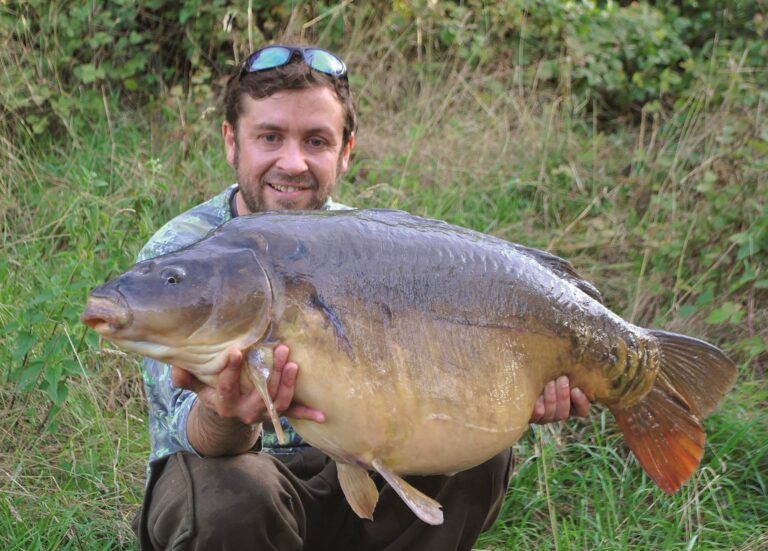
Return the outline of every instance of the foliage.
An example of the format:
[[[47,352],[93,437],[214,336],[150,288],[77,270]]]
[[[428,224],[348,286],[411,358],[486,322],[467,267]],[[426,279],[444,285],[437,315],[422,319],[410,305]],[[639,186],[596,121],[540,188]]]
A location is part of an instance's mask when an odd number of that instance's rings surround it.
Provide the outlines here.
[[[490,71],[515,70],[520,85],[536,88],[547,84],[570,96],[575,106],[598,103],[612,116],[635,115],[644,106],[655,109],[689,97],[691,83],[706,74],[709,68],[734,52],[739,58],[732,61],[757,68],[767,56],[765,37],[768,26],[764,2],[683,2],[629,3],[545,0],[442,2],[374,2],[367,7],[335,6],[319,2],[299,4],[290,1],[259,3],[251,14],[238,2],[223,0],[176,3],[157,0],[76,3],[33,0],[25,2],[11,2],[0,5],[0,39],[5,50],[0,97],[9,129],[19,126],[36,135],[50,126],[67,129],[81,112],[100,113],[106,95],[118,94],[127,101],[147,103],[161,94],[190,95],[200,102],[211,99],[211,84],[219,81],[246,52],[280,33],[291,39],[321,41],[341,51],[350,44],[344,30],[345,19],[363,21],[379,20],[386,42],[409,36],[415,26],[416,40],[402,46],[403,61],[437,61],[454,52],[465,61]],[[314,30],[319,26],[297,25],[301,18],[326,24],[322,31]]]

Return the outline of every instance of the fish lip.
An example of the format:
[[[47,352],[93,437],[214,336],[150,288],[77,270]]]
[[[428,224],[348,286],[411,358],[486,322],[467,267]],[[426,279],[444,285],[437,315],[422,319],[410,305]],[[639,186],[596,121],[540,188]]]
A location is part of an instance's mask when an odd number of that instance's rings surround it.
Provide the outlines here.
[[[91,293],[85,308],[80,318],[80,322],[90,327],[103,336],[113,335],[130,326],[133,321],[133,313],[121,295],[116,293]]]

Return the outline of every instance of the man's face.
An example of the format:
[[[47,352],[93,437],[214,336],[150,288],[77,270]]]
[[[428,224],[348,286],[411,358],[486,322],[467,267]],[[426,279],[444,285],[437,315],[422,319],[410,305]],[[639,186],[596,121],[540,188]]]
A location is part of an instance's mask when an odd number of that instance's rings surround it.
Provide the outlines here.
[[[318,209],[324,204],[332,191],[340,174],[347,171],[350,153],[354,143],[354,137],[342,148],[344,119],[342,105],[328,86],[296,90],[284,90],[266,98],[255,100],[248,96],[243,98],[244,111],[239,120],[236,131],[227,121],[222,126],[228,163],[235,168],[241,192],[236,197],[238,212],[242,214],[268,210],[295,209]]]

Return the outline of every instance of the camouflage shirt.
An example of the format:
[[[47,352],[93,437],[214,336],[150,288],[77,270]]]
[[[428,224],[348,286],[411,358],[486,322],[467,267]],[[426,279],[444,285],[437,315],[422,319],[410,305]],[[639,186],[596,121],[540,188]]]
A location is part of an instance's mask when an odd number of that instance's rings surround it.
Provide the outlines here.
[[[187,433],[187,421],[189,413],[197,398],[194,392],[173,387],[170,365],[145,357],[143,364],[143,377],[149,408],[149,429],[151,444],[150,462],[179,451],[185,451],[197,454],[189,441]],[[231,219],[234,215],[233,200],[238,187],[235,183],[218,195],[174,218],[155,233],[139,253],[138,261],[144,260],[178,250],[203,238],[210,231]],[[286,445],[280,445],[270,424],[265,424],[261,439],[262,449],[270,453],[292,453],[299,447],[307,445],[290,426],[285,418],[280,419],[286,434]],[[343,210],[351,208],[329,199],[322,208],[326,210]]]

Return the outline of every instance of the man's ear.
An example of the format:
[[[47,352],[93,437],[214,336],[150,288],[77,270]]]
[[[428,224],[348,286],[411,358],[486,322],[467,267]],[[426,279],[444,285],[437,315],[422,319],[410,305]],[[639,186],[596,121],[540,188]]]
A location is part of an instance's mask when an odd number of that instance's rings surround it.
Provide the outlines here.
[[[222,124],[222,135],[224,140],[226,153],[226,158],[229,165],[235,168],[236,150],[237,145],[236,142],[236,131],[235,127],[225,120]]]
[[[341,155],[340,172],[344,173],[348,172],[350,155],[355,143],[355,135],[356,134],[352,133],[349,138],[346,144],[342,150]]]

